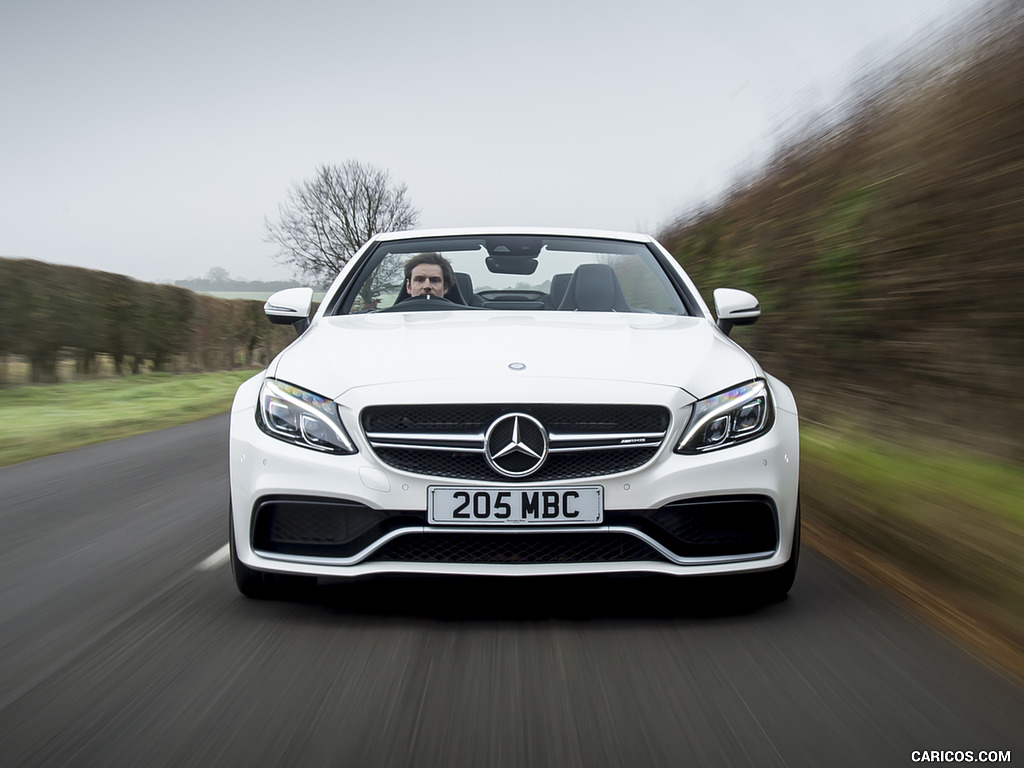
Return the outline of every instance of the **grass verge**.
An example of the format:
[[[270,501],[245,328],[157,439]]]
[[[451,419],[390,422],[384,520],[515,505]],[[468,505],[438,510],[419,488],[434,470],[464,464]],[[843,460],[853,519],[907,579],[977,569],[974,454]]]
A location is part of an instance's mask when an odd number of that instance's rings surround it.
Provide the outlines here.
[[[1018,676],[1024,676],[1024,503],[1024,469],[985,458],[951,453],[929,445],[910,449],[855,434],[841,434],[803,427],[801,451],[801,484],[804,510],[811,542],[846,565],[856,561],[860,570],[893,586],[984,652],[996,652],[998,664]]]
[[[225,412],[229,409],[235,391],[243,381],[255,374],[252,370],[187,375],[155,373],[41,386],[26,386],[0,389],[0,467],[6,465],[99,442],[181,424]]]

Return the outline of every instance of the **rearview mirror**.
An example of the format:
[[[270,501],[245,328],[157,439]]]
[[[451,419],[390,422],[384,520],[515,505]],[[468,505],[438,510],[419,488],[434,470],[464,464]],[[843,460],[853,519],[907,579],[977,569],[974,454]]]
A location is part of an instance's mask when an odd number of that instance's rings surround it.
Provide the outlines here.
[[[728,336],[734,325],[752,325],[760,316],[761,310],[758,300],[750,293],[735,289],[719,288],[714,290],[714,301],[718,327]]]
[[[304,287],[286,289],[275,293],[267,300],[264,306],[264,312],[271,323],[281,325],[294,325],[299,336],[309,327],[309,314],[312,303],[313,289]]]

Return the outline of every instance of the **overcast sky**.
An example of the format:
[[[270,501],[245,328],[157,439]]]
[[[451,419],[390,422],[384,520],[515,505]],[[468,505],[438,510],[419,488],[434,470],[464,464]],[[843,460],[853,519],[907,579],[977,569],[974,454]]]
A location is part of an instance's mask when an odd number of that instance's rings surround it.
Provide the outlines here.
[[[900,46],[931,24],[979,5],[977,0],[531,0],[499,3],[482,0],[295,0],[277,3],[264,0],[145,2],[141,0],[0,0],[0,254],[82,266],[167,282],[225,267],[234,278],[283,279],[292,274],[273,261],[264,226],[293,184],[310,177],[318,164],[357,159],[386,169],[407,186],[423,227],[535,224],[654,232],[697,202],[723,190],[740,170],[768,153],[779,128],[811,107],[827,105],[850,75]]]

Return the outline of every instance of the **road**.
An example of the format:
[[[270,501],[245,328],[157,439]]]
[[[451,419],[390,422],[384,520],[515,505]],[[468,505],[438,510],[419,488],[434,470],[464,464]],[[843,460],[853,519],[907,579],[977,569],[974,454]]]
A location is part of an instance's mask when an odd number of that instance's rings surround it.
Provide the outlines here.
[[[236,593],[223,552],[226,535],[226,416],[0,469],[0,765],[10,766],[890,766],[912,765],[915,750],[1010,751],[1013,763],[1024,764],[1024,692],[901,611],[898,605],[806,547],[797,584],[787,602],[764,607],[702,599],[694,584],[646,578],[545,580],[388,579],[324,587],[290,602],[252,602]]]

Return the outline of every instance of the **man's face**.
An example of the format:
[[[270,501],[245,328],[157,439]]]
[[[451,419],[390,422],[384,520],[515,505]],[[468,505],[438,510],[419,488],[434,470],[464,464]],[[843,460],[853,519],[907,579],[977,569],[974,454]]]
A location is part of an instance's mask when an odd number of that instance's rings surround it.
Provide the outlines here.
[[[419,264],[414,267],[406,284],[406,289],[411,297],[426,295],[441,297],[445,295],[444,281],[442,267],[437,264]]]

